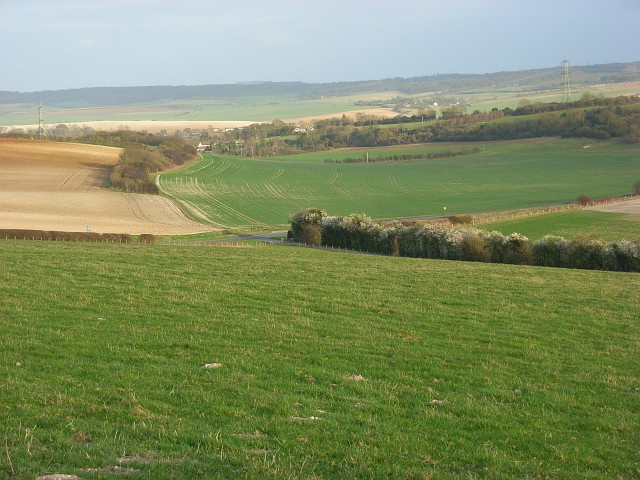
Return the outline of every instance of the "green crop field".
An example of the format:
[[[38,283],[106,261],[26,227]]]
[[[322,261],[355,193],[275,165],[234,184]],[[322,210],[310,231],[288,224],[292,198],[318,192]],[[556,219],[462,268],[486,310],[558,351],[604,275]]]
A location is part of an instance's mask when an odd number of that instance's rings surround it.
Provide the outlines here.
[[[638,474],[638,406],[640,391],[640,275],[368,256],[283,247],[223,248],[0,241],[0,439],[2,443],[1,478],[30,479],[46,474],[73,474],[84,478],[195,478],[635,478]]]
[[[597,238],[603,241],[610,242],[622,240],[640,240],[640,215],[634,214],[612,213],[582,210],[561,212],[542,215],[520,219],[488,223],[477,225],[482,229],[499,231],[506,235],[515,232],[521,233],[533,240],[537,240],[547,235],[555,235],[570,239],[574,239],[583,236]]]
[[[493,211],[573,202],[580,195],[585,194],[595,198],[631,193],[634,180],[640,178],[640,146],[580,140],[538,139],[530,141],[499,142],[475,144],[424,145],[382,149],[349,149],[282,157],[252,159],[247,157],[206,155],[201,161],[161,175],[158,181],[162,191],[179,202],[194,218],[224,227],[285,226],[290,214],[307,207],[325,208],[333,216],[364,212],[374,218],[391,218],[440,215],[444,212],[455,213]],[[482,150],[478,154],[442,159],[379,163],[325,163],[326,159],[340,160],[347,157],[374,158],[408,153],[421,154],[445,150],[457,152],[475,148]]]

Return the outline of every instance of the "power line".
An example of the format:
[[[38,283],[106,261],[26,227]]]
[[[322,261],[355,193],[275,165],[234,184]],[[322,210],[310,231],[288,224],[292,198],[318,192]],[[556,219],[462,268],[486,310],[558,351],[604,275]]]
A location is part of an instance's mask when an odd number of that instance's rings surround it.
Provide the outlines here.
[[[42,105],[42,103],[40,103],[38,110],[38,134],[41,140],[45,135],[44,122],[44,109]]]
[[[570,73],[570,62],[565,58],[561,63],[561,72],[560,72],[563,88],[562,102],[567,103],[571,101]]]

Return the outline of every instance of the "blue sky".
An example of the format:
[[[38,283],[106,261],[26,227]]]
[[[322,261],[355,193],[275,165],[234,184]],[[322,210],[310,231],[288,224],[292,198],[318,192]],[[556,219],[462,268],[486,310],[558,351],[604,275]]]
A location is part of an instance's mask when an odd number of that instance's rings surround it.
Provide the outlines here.
[[[419,76],[440,73],[482,73],[558,66],[565,56],[573,65],[640,61],[640,0],[305,0],[173,0],[0,0],[0,90],[31,91],[106,86],[185,85],[236,83],[248,81],[283,81],[332,82]]]

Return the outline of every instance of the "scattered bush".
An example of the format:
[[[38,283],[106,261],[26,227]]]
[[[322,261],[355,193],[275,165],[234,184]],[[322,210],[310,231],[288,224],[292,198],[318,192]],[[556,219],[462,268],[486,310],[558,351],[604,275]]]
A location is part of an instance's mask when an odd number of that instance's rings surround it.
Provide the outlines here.
[[[586,195],[583,194],[578,197],[577,200],[580,205],[587,205],[592,202],[592,198],[590,196]]]

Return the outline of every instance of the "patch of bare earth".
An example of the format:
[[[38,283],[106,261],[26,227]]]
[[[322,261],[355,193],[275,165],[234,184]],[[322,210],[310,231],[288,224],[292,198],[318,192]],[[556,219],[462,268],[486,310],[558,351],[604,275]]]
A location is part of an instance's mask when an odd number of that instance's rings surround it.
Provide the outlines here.
[[[296,124],[305,122],[310,123],[314,120],[325,120],[335,118],[339,118],[343,115],[351,119],[355,119],[359,113],[369,118],[369,116],[376,117],[384,117],[382,118],[394,117],[399,114],[388,108],[372,108],[374,109],[358,110],[349,110],[342,112],[333,113],[285,119],[284,121],[290,123],[296,123]]]
[[[640,215],[640,198],[635,198],[635,199],[617,202],[612,204],[598,205],[590,207],[584,208],[587,210],[592,210],[613,213],[623,213],[636,215]]]
[[[79,232],[91,227],[91,231],[100,233],[159,234],[185,234],[213,230],[187,218],[169,199],[154,195],[146,195],[109,191],[102,188],[110,169],[118,160],[120,149],[114,148],[81,144],[2,138],[0,142],[0,228],[62,231]]]

